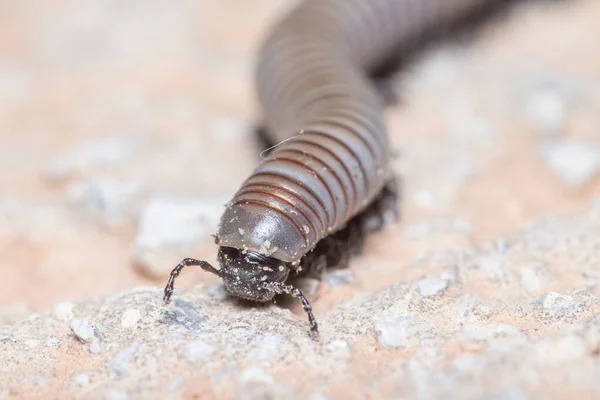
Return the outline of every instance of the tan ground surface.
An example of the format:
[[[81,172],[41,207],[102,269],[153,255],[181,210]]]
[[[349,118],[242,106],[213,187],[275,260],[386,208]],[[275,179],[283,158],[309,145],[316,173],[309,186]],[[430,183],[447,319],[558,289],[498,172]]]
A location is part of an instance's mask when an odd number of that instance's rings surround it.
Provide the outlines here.
[[[598,207],[600,156],[600,2],[589,0],[517,6],[509,17],[485,28],[469,47],[447,45],[430,52],[396,80],[402,104],[388,111],[393,147],[401,154],[395,164],[405,182],[401,221],[369,237],[365,254],[352,263],[350,270],[328,276],[312,303],[324,331],[321,346],[306,339],[304,315],[277,307],[246,309],[223,297],[215,277],[190,269],[177,284],[182,302],[163,310],[158,289],[110,296],[140,286],[163,286],[165,273],[184,255],[215,261],[216,250],[211,237],[221,207],[259,158],[251,127],[261,116],[253,95],[252,71],[257,44],[276,16],[293,4],[287,1],[187,1],[25,2],[13,0],[0,3],[0,304],[0,360],[0,397],[157,398],[168,392],[175,398],[336,398],[361,398],[448,397],[477,398],[496,395],[519,399],[537,395],[565,398],[600,398],[599,323],[600,224]],[[87,317],[107,329],[90,340],[95,349],[71,336],[72,319]],[[171,230],[153,227],[162,214],[175,223]]]

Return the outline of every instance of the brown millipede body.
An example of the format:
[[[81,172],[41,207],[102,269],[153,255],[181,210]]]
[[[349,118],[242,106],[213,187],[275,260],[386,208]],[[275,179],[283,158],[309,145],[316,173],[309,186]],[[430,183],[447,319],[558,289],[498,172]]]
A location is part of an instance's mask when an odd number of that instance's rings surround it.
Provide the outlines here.
[[[260,51],[256,74],[258,97],[263,108],[266,128],[264,132],[275,146],[242,184],[226,207],[216,237],[220,270],[203,261],[187,258],[174,268],[164,291],[164,302],[170,301],[175,279],[185,266],[196,265],[222,278],[226,289],[235,296],[261,302],[270,301],[276,294],[287,293],[300,299],[309,319],[311,333],[317,334],[318,326],[309,303],[301,290],[287,283],[289,277],[304,275],[318,275],[327,266],[343,264],[352,255],[360,252],[362,233],[369,230],[361,216],[378,215],[387,210],[396,211],[394,179],[390,166],[391,153],[383,115],[385,100],[370,77],[399,48],[406,47],[440,25],[458,22],[494,0],[308,0],[301,3],[276,24],[264,42]]]

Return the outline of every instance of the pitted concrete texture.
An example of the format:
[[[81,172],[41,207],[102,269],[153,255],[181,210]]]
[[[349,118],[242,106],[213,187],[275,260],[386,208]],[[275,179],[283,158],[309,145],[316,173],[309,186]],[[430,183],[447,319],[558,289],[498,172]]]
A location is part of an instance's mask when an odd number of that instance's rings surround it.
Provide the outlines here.
[[[539,398],[566,397],[588,398],[600,396],[600,297],[597,286],[600,270],[600,206],[596,205],[578,216],[544,219],[525,229],[470,250],[432,253],[409,267],[422,270],[424,278],[410,282],[397,282],[377,293],[362,293],[330,310],[316,309],[322,333],[316,342],[309,338],[305,316],[274,304],[258,307],[241,304],[225,295],[219,283],[176,292],[174,303],[164,306],[159,288],[144,287],[78,303],[59,303],[53,309],[0,329],[3,362],[0,366],[2,394],[6,397],[53,397],[60,392],[62,398],[207,398],[364,398],[370,395],[379,398]]]

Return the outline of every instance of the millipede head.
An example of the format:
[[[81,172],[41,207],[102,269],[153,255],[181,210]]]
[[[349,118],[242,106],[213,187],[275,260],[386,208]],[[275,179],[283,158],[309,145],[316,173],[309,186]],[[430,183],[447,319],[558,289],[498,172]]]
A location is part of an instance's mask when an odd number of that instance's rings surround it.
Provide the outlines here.
[[[253,252],[230,247],[220,247],[218,255],[218,259],[221,267],[220,272],[226,288],[229,292],[238,297],[254,301],[265,302],[270,300],[275,296],[276,292],[266,287],[265,283],[277,283],[284,282],[288,277],[290,270],[289,266],[282,261]]]
[[[203,270],[215,274],[223,279],[226,289],[235,296],[246,299],[261,302],[269,301],[277,294],[285,293],[297,298],[302,302],[303,309],[307,313],[311,330],[311,337],[315,338],[318,333],[318,326],[309,303],[302,292],[298,289],[285,283],[290,271],[290,265],[279,260],[256,253],[229,247],[220,247],[218,257],[221,268],[217,270],[207,262],[190,258],[183,259],[173,270],[164,290],[164,301],[168,304],[173,293],[175,280],[183,268],[190,266],[200,266]]]

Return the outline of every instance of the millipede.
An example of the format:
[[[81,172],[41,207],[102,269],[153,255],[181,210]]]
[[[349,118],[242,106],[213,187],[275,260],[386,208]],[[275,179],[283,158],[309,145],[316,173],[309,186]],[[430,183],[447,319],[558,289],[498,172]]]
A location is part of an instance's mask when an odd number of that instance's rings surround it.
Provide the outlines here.
[[[419,42],[428,32],[463,21],[496,1],[492,0],[307,0],[298,4],[275,24],[260,47],[255,77],[258,99],[264,114],[264,134],[269,142],[275,144],[239,188],[225,208],[215,238],[218,249],[219,270],[208,262],[186,257],[172,271],[164,291],[164,301],[168,303],[173,293],[174,281],[185,266],[197,266],[222,278],[228,292],[240,298],[261,302],[271,301],[277,294],[286,293],[299,299],[308,317],[312,337],[318,335],[318,326],[310,305],[302,291],[288,282],[291,278],[301,276],[319,276],[325,268],[346,264],[351,256],[360,253],[364,234],[385,224],[384,214],[390,213],[397,219],[398,184],[390,165],[391,151],[383,113],[388,102],[373,77],[399,50]]]

